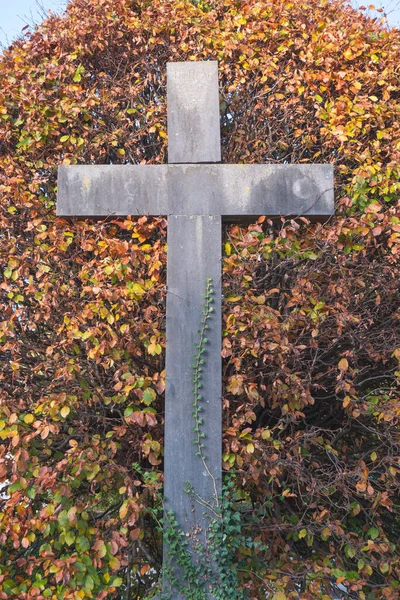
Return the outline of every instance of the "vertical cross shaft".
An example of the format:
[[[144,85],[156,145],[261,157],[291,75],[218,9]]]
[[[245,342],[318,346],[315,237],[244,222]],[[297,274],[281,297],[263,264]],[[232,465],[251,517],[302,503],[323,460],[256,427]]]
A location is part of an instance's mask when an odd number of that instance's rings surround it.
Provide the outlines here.
[[[207,502],[214,506],[221,491],[222,454],[221,359],[221,215],[169,215],[168,231],[166,390],[165,411],[165,455],[164,478],[165,510],[173,512],[180,529],[189,536],[196,528],[196,539],[204,543],[210,513],[202,503]],[[219,104],[217,62],[203,63],[172,63],[168,65],[168,163],[216,162],[220,160]],[[214,291],[213,310],[209,323],[204,364],[201,409],[200,415],[204,422],[203,455],[206,465],[199,455],[194,433],[192,364],[201,323],[206,280],[212,278]],[[168,546],[164,543],[164,564],[174,566],[168,554]],[[193,489],[195,497],[184,492],[188,485]],[[174,600],[182,597],[174,593]]]

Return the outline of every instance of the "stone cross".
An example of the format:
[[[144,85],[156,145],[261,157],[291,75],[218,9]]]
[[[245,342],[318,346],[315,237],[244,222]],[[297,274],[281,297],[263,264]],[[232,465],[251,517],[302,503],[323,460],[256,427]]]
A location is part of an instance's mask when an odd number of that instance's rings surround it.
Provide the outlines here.
[[[166,354],[165,444],[164,494],[166,510],[172,510],[181,529],[188,537],[195,527],[199,538],[205,535],[208,519],[203,503],[216,504],[215,494],[221,492],[222,467],[221,338],[221,222],[251,221],[262,215],[273,217],[303,215],[311,219],[324,220],[333,214],[333,169],[331,165],[303,164],[221,164],[220,137],[218,75],[217,61],[169,63],[167,67],[168,133],[168,165],[121,165],[59,166],[57,215],[67,217],[101,217],[139,215],[168,215]],[[207,334],[206,364],[202,392],[202,412],[204,437],[204,448],[209,476],[193,442],[192,365],[204,301],[203,296],[207,278],[212,278],[214,287],[214,309]],[[183,491],[189,485],[200,502]],[[176,593],[173,600],[184,598]],[[164,563],[167,550],[164,543]]]

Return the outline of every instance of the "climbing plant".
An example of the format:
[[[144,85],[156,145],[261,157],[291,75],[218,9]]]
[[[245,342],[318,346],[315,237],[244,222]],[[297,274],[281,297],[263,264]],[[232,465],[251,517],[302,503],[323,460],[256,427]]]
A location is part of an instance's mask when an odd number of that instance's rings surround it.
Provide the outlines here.
[[[263,217],[246,228],[231,227],[225,231],[223,272],[224,470],[234,475],[234,493],[246,536],[258,544],[250,555],[244,545],[234,549],[238,587],[253,599],[397,599],[399,592],[399,449],[398,445],[400,349],[399,266],[400,234],[399,187],[399,31],[357,12],[342,0],[263,1],[71,0],[64,15],[54,16],[12,44],[0,57],[0,555],[0,600],[59,600],[144,598],[151,595],[161,567],[161,533],[154,523],[159,513],[162,493],[166,230],[167,219],[130,218],[72,222],[54,218],[58,164],[152,164],[166,162],[166,62],[210,59],[219,61],[222,146],[224,162],[285,163],[326,162],[335,166],[336,216],[323,225],[283,218],[274,224]]]

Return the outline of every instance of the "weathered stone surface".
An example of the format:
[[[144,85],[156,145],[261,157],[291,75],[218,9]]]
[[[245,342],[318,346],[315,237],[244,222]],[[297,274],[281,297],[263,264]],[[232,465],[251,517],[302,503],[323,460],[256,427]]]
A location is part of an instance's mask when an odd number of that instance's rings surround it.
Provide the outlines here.
[[[217,162],[221,161],[218,79],[218,65],[216,61],[199,62],[169,63],[167,67],[167,107],[168,129],[168,163],[190,163]]]
[[[221,218],[214,216],[171,216],[168,221],[167,320],[165,427],[164,493],[166,510],[172,510],[182,530],[190,535],[197,527],[197,541],[204,542],[208,520],[205,515],[210,514],[200,500],[216,505],[216,498],[221,492],[222,451],[221,352]],[[213,280],[214,292],[213,309],[206,334],[208,341],[205,347],[201,396],[201,416],[204,422],[202,429],[205,433],[203,454],[205,458],[206,467],[198,455],[195,440],[193,412],[193,373],[191,367],[199,338],[206,282],[210,276]],[[185,490],[188,484],[194,488],[198,500],[193,499]],[[167,554],[168,548],[164,548],[164,564],[171,565]]]
[[[263,215],[276,216],[291,216],[304,215],[321,219],[331,216],[334,210],[333,193],[333,165],[304,164],[300,165],[222,165],[174,165],[110,166],[106,165],[92,166],[60,166],[59,172],[57,214],[61,216],[104,217],[112,215],[221,215],[223,219],[231,221]]]

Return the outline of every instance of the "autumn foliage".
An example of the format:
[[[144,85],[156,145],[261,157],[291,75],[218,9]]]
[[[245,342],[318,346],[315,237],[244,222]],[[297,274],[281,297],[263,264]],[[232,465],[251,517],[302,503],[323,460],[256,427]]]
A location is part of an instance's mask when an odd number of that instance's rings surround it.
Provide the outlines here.
[[[166,219],[131,218],[101,222],[70,222],[54,218],[58,164],[152,164],[166,162],[166,62],[215,59],[219,60],[223,162],[269,163],[326,162],[335,165],[336,216],[326,224],[312,225],[304,219],[273,224],[263,218],[248,228],[233,226],[225,232],[223,334],[224,396],[224,469],[235,473],[242,500],[240,507],[249,535],[266,545],[257,568],[242,554],[238,579],[250,598],[328,600],[332,598],[391,599],[399,598],[399,447],[398,442],[400,357],[399,32],[356,12],[341,0],[189,2],[185,1],[72,0],[64,17],[51,17],[36,31],[14,43],[0,58],[0,483],[0,600],[142,598],[149,594],[161,562],[161,535],[151,514],[159,513],[162,488],[165,323]]]

